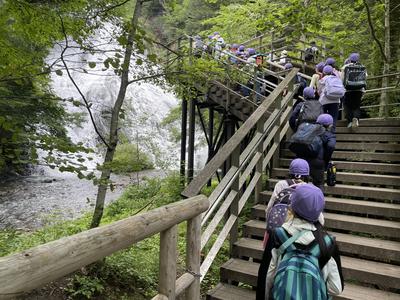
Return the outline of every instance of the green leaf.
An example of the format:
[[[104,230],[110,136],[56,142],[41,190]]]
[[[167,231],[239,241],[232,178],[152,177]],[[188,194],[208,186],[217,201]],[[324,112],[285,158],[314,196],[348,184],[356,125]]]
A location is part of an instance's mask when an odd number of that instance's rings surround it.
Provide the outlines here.
[[[91,61],[92,62],[88,62],[89,67],[93,69],[94,68],[96,67],[96,63]]]
[[[56,75],[60,76],[64,75],[63,74],[62,70],[59,69],[55,71]]]

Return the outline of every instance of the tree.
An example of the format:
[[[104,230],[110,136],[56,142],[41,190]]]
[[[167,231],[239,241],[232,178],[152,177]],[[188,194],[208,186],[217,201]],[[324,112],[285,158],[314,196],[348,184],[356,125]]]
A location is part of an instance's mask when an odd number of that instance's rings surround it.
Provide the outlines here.
[[[111,171],[110,166],[108,166],[113,159],[116,147],[118,143],[118,127],[120,111],[125,97],[127,88],[129,84],[129,72],[130,64],[138,21],[141,13],[143,3],[147,1],[144,0],[137,0],[135,6],[128,32],[126,45],[121,74],[121,82],[117,98],[112,111],[109,138],[106,152],[102,168],[102,170],[96,201],[95,209],[91,223],[90,228],[97,227],[100,223],[103,214],[105,198],[108,184],[107,184],[110,178]]]

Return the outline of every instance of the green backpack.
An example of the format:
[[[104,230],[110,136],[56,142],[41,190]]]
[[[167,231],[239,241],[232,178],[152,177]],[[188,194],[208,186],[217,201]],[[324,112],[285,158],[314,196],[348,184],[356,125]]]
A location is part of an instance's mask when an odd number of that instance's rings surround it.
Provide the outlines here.
[[[275,276],[272,292],[273,300],[322,300],[329,299],[327,292],[326,284],[321,273],[318,259],[320,255],[320,248],[318,242],[308,250],[297,249],[293,243],[308,230],[304,230],[289,238],[289,236],[283,228],[277,228],[275,232],[280,241],[283,243],[278,250],[278,256],[282,257]],[[332,241],[328,234],[324,238],[327,247],[331,247]]]

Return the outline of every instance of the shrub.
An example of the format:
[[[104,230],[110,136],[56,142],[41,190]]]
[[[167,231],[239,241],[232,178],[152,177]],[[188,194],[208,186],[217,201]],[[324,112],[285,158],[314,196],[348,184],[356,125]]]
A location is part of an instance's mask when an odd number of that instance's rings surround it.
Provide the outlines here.
[[[147,169],[153,169],[154,167],[148,155],[138,149],[137,145],[128,143],[118,144],[115,154],[112,164],[111,162],[111,168],[113,172],[118,173],[128,173],[135,172]]]

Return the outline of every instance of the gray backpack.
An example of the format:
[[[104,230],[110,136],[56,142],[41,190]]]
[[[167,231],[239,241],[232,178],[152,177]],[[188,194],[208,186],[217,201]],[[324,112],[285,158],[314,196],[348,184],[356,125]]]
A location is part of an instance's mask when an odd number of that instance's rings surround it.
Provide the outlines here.
[[[297,127],[302,123],[306,122],[311,123],[315,123],[319,115],[323,114],[323,109],[321,103],[317,100],[308,100],[303,103],[301,108],[297,119],[296,126]]]

